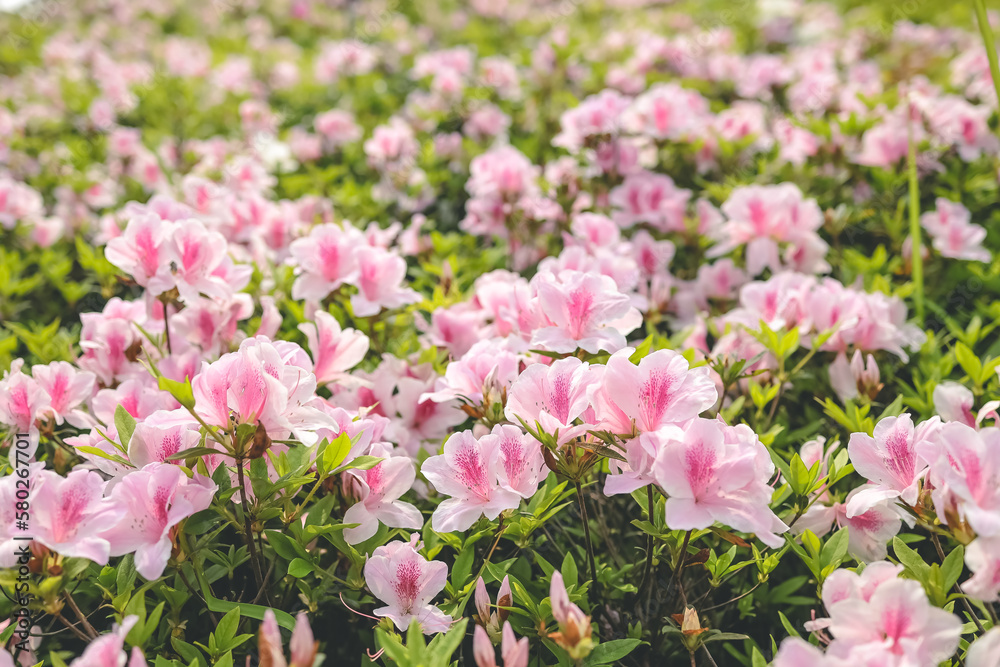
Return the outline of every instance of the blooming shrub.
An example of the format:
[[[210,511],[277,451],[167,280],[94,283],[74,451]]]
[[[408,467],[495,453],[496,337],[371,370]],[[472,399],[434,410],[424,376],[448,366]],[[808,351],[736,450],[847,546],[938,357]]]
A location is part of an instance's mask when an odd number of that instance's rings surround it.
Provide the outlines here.
[[[983,0],[946,7],[936,3],[553,1],[437,2],[269,0],[37,2],[0,18],[0,549],[0,665],[204,667],[358,665],[517,667],[680,664],[797,667],[1000,666],[1000,301],[1000,151],[995,51]]]

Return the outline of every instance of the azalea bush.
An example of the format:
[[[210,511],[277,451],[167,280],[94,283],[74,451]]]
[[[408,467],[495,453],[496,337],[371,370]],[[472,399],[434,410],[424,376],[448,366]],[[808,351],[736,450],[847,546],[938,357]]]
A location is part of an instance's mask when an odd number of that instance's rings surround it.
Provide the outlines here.
[[[994,14],[982,3],[878,3],[590,1],[40,0],[0,17],[0,548],[0,666],[140,667],[555,666],[997,667],[1000,661],[1000,258],[1000,148]]]

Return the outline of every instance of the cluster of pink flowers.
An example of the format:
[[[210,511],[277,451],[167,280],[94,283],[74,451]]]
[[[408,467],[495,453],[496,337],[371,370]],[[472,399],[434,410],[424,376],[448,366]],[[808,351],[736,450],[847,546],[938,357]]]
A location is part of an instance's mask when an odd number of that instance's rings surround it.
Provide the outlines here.
[[[813,621],[808,628],[830,634],[826,653],[797,637],[785,640],[775,658],[774,667],[836,667],[859,664],[870,665],[932,667],[951,657],[957,649],[961,633],[961,622],[956,615],[932,606],[919,582],[898,577],[903,568],[884,561],[867,566],[860,575],[847,570],[838,570],[829,576],[823,584],[822,600],[830,617]]]

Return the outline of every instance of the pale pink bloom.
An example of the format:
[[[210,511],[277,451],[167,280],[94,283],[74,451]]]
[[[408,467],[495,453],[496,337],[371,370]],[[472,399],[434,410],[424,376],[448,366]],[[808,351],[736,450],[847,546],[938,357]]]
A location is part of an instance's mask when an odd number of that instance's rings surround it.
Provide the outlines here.
[[[691,369],[683,356],[671,350],[658,350],[647,355],[634,365],[629,359],[634,350],[626,348],[613,354],[607,363],[603,379],[606,395],[634,424],[635,429],[641,432],[654,431],[663,425],[684,422],[693,418],[714,405],[718,398],[718,393],[707,366]]]
[[[224,236],[218,232],[210,231],[198,220],[185,220],[178,223],[171,233],[164,260],[171,268],[180,296],[187,300],[194,300],[201,294],[212,296],[225,296],[230,289],[225,282],[213,276],[213,272],[219,267],[226,255],[228,246]]]
[[[166,411],[157,411],[147,419],[137,423],[128,446],[128,460],[139,469],[151,463],[166,463],[168,458],[182,451],[197,447],[201,439],[198,422],[189,416],[186,411],[178,413],[184,423],[170,423],[170,421],[177,422],[176,415]],[[206,446],[211,446],[211,439],[207,439]]]
[[[884,560],[887,554],[887,543],[900,531],[902,521],[899,514],[890,500],[881,501],[863,513],[851,517],[847,517],[846,506],[863,486],[850,492],[843,503],[837,502],[830,505],[814,504],[795,525],[795,532],[799,534],[808,529],[821,538],[835,525],[839,528],[848,528],[848,552],[862,562],[870,563]]]
[[[578,106],[563,113],[561,120],[561,131],[552,141],[553,145],[575,152],[582,148],[588,137],[592,137],[609,135],[614,136],[620,132],[622,114],[632,101],[612,89],[606,89],[597,94],[587,97]]]
[[[797,126],[786,120],[782,119],[774,124],[773,133],[779,147],[778,159],[792,164],[796,166],[802,166],[811,157],[815,156],[819,147],[819,140],[816,135],[803,128]]]
[[[625,113],[623,123],[631,131],[644,134],[655,139],[668,139],[676,141],[687,141],[693,132],[711,119],[707,100],[697,91],[683,88],[675,83],[658,83],[636,98]]]
[[[974,642],[973,642],[968,651],[965,661],[966,667],[993,667],[1000,664],[1000,628],[994,628],[989,631]]]
[[[500,485],[526,499],[530,499],[537,490],[539,483],[544,476],[540,474],[543,468],[544,462],[539,443],[525,435],[518,427],[511,425],[495,425],[490,434],[482,436],[479,441],[482,446],[495,449],[499,454],[499,466],[497,470],[497,478]]]
[[[973,576],[962,584],[963,591],[971,597],[975,599],[990,603],[1000,600],[1000,538],[994,537],[980,537],[967,546],[965,554],[965,562],[969,569],[973,572]]]
[[[695,419],[686,426],[683,439],[664,441],[653,467],[654,477],[668,498],[666,504],[666,523],[673,530],[705,529],[717,521],[736,530],[755,533],[764,543],[773,548],[780,547],[784,542],[777,534],[788,529],[769,508],[772,492],[767,482],[773,474],[774,466],[766,449],[750,428],[744,425],[730,427],[717,420]]]
[[[148,380],[149,376],[144,377],[140,376],[136,379],[125,380],[114,389],[102,389],[97,392],[91,404],[91,413],[100,421],[106,424],[113,424],[116,409],[120,404],[135,420],[144,420],[158,410],[172,408],[174,401],[168,394],[156,388],[155,383]]]
[[[103,529],[117,521],[124,515],[126,508],[103,497],[105,482],[98,473],[86,470],[74,470],[64,478],[51,471],[43,471],[36,478],[36,493],[32,507],[33,537],[35,541],[64,556],[86,558],[101,565],[107,564],[111,548],[109,541],[100,534]]]
[[[292,297],[298,300],[303,299],[319,301],[346,282],[352,282],[357,278],[358,272],[356,252],[364,242],[362,233],[349,224],[340,225],[327,223],[313,228],[308,236],[294,241],[289,246],[290,260],[296,267],[296,279],[292,289]]]
[[[960,422],[949,422],[940,427],[935,437],[918,443],[916,452],[930,463],[930,477],[936,489],[933,494],[936,505],[941,506],[945,495],[950,495],[960,503],[960,513],[973,529],[982,537],[1000,537],[1000,429],[994,427],[977,430]]]
[[[903,120],[898,118],[880,123],[869,129],[863,134],[860,153],[853,159],[857,164],[874,167],[891,168],[907,156],[909,147],[909,134],[904,114]],[[919,142],[922,132],[914,132],[914,140]]]
[[[423,318],[419,318],[415,323],[430,344],[448,350],[453,358],[461,358],[475,345],[483,341],[483,327],[486,314],[477,308],[471,307],[467,302],[448,308],[437,307],[431,314],[431,321],[429,326]]]
[[[931,606],[921,584],[914,580],[892,578],[878,584],[867,599],[852,596],[826,606],[830,616],[829,630],[834,639],[827,652],[834,656],[863,655],[870,663],[895,666],[933,667],[950,658],[958,647],[962,623],[958,617],[947,611]]]
[[[502,511],[518,507],[521,499],[518,493],[501,485],[499,475],[508,464],[501,462],[501,447],[502,438],[485,436],[477,441],[471,430],[452,434],[444,444],[443,454],[426,458],[420,470],[438,492],[450,496],[437,507],[432,516],[433,529],[439,532],[467,531],[482,515],[491,520],[496,519]],[[520,471],[515,460],[509,464],[516,473]]]
[[[880,385],[880,373],[877,363],[871,354],[867,354],[867,362],[860,350],[856,350],[849,363],[845,352],[839,352],[829,369],[829,375],[831,384],[841,401],[845,402],[859,396],[859,392],[868,395],[870,391],[876,391]]]
[[[421,297],[416,291],[403,285],[406,275],[406,261],[401,257],[384,249],[367,246],[353,252],[359,268],[355,284],[359,291],[350,300],[354,314],[359,317],[366,317],[378,314],[381,310],[397,308],[420,301]]]
[[[729,142],[736,142],[749,139],[753,140],[751,148],[763,151],[769,150],[774,141],[768,132],[765,114],[766,106],[756,101],[739,100],[720,112],[712,122],[713,129],[721,138]]]
[[[987,234],[985,227],[972,223],[970,211],[960,203],[938,198],[936,202],[936,210],[921,214],[921,224],[931,237],[933,247],[944,257],[990,263],[992,254],[982,246]]]
[[[38,381],[22,372],[23,360],[19,359],[14,361],[0,382],[0,423],[11,427],[20,432],[26,432],[33,428],[35,420],[45,414],[50,405],[49,395]]]
[[[45,467],[45,463],[36,461],[28,464],[28,478],[24,480],[14,474],[0,476],[0,550],[0,568],[13,568],[18,566],[19,548],[28,546],[29,542],[23,538],[31,536],[29,531],[32,525],[18,524],[18,517],[25,510],[18,510],[18,502],[26,501],[31,506],[37,494],[40,476]],[[28,482],[27,497],[25,497],[23,485]],[[33,457],[35,453],[28,452]]]
[[[131,615],[124,618],[120,626],[116,624],[110,633],[102,635],[90,643],[81,655],[70,663],[70,667],[125,667],[127,662],[128,667],[143,667],[147,664],[139,648],[134,646],[130,659],[124,649],[125,637],[139,620],[138,616]]]
[[[344,474],[350,478],[353,493],[359,500],[344,513],[344,524],[360,524],[356,527],[344,529],[344,537],[348,544],[357,544],[371,538],[377,531],[379,522],[393,528],[420,529],[423,525],[423,518],[419,510],[411,504],[398,499],[413,486],[416,474],[414,461],[406,456],[392,456],[390,450],[383,445],[375,444],[367,454],[384,459],[379,464],[367,470],[350,469]]]
[[[536,182],[540,171],[525,155],[512,146],[505,145],[491,149],[473,159],[469,168],[470,177],[466,184],[466,189],[474,199],[495,199],[505,202],[512,202],[526,195],[538,195],[540,190]]]
[[[369,349],[369,340],[367,336],[353,329],[342,330],[336,319],[326,311],[319,310],[315,314],[313,323],[303,323],[298,327],[306,336],[313,361],[313,370],[318,383],[323,384],[343,379],[348,371],[363,360]]]
[[[622,184],[612,189],[608,201],[617,210],[612,214],[616,222],[624,228],[628,228],[640,223],[646,223],[655,229],[664,232],[685,232],[685,211],[692,192],[688,190],[676,187],[670,176],[644,171],[640,171],[626,177]]]
[[[168,291],[174,286],[175,282],[170,270],[170,246],[175,227],[173,223],[166,222],[151,213],[131,218],[122,235],[109,241],[105,249],[105,255],[110,262],[131,276],[140,285],[146,288],[155,295]]]
[[[555,352],[566,353],[582,349],[593,354],[602,350],[614,352],[626,346],[625,336],[641,324],[642,318],[638,310],[631,305],[629,297],[619,291],[613,279],[604,275],[565,270],[556,275],[546,272],[537,274],[533,281],[540,309],[551,324],[534,330],[531,343]]]
[[[324,137],[325,144],[331,148],[338,148],[344,145],[358,140],[361,136],[361,128],[356,124],[353,114],[347,111],[334,109],[317,115],[314,121],[316,132]]]
[[[364,142],[364,150],[370,166],[379,171],[402,168],[412,167],[416,159],[419,149],[419,144],[416,139],[412,128],[401,118],[393,117],[388,124],[380,125],[374,129],[372,137]]]
[[[522,419],[529,429],[538,429],[553,436],[558,430],[559,442],[566,442],[587,430],[587,426],[574,426],[574,421],[582,416],[590,405],[589,394],[591,386],[596,379],[594,368],[574,356],[554,361],[551,365],[533,364],[519,375],[509,391],[505,411],[506,418],[514,423]]]
[[[956,147],[959,156],[966,162],[972,162],[979,159],[984,154],[995,154],[1000,148],[1000,143],[987,122],[993,110],[987,105],[974,105],[958,96],[944,95],[932,100],[928,110],[928,121],[932,131],[945,143]]]
[[[497,137],[506,133],[512,123],[510,117],[494,104],[487,104],[472,112],[462,127],[464,134],[474,141],[480,142]]]
[[[440,402],[461,398],[473,404],[481,403],[490,390],[509,389],[518,376],[519,365],[523,357],[509,349],[508,345],[497,339],[481,340],[471,347],[460,359],[450,362],[443,377],[436,378],[433,392],[424,395],[420,398]]]
[[[708,252],[709,257],[721,256],[742,245],[746,245],[747,270],[750,275],[759,275],[766,267],[778,273],[783,267],[779,244],[788,244],[784,263],[799,271],[807,273],[821,273],[830,270],[824,259],[828,245],[816,233],[823,223],[823,215],[815,200],[804,198],[800,189],[790,182],[777,185],[765,186],[752,185],[735,188],[721,208],[728,220],[713,233],[720,242]]]
[[[976,426],[976,415],[973,410],[974,402],[974,396],[971,390],[956,382],[947,381],[939,384],[934,388],[932,397],[935,410],[944,422],[959,422],[972,427]]]
[[[386,414],[394,418],[391,426],[392,439],[414,456],[423,441],[441,442],[453,429],[467,418],[454,401],[439,402],[431,399],[426,395],[433,386],[433,378],[423,379],[416,377],[403,377],[396,381],[396,395],[381,398],[387,406],[391,406],[395,413],[387,411]]]
[[[320,53],[316,58],[314,70],[316,79],[319,83],[330,84],[345,76],[356,76],[366,74],[374,69],[378,62],[378,53],[373,47],[359,40],[345,40],[336,42],[328,42],[323,44]]]
[[[871,437],[864,433],[853,433],[848,443],[848,452],[856,471],[871,482],[852,498],[847,508],[847,516],[852,517],[862,514],[881,501],[897,498],[910,505],[916,504],[920,483],[927,469],[927,463],[919,453],[923,442],[934,436],[940,425],[940,420],[936,417],[915,427],[909,414],[905,413],[897,417],[887,417],[878,422]]]
[[[527,667],[529,656],[529,644],[527,636],[517,640],[509,622],[504,622],[502,633],[501,655],[503,662],[503,667]],[[477,667],[497,667],[495,650],[488,634],[481,626],[477,625],[474,632],[473,650],[474,658]]]
[[[631,251],[644,278],[650,278],[656,275],[666,274],[670,263],[675,255],[676,249],[673,243],[667,240],[659,241],[653,238],[647,230],[640,230],[633,234],[630,240],[631,244]]]
[[[410,542],[394,541],[376,549],[365,565],[364,574],[367,585],[375,596],[387,605],[372,612],[377,616],[390,618],[400,631],[405,631],[413,619],[417,620],[425,634],[446,632],[453,620],[429,602],[444,589],[447,579],[448,569],[446,564],[438,561],[428,561],[417,552],[418,536],[414,533]]]
[[[830,656],[826,656],[821,649],[798,637],[788,637],[782,641],[778,651],[775,655],[770,667],[848,667],[847,663]]]
[[[654,431],[641,433],[638,438],[634,438],[625,442],[625,463],[609,458],[610,473],[606,478],[604,490],[605,495],[613,495],[632,492],[656,481],[653,472],[653,465],[660,451],[668,440],[683,440],[684,436],[682,428],[674,425],[665,425]]]
[[[262,312],[260,324],[258,329],[253,336],[264,336],[270,338],[274,338],[280,329],[283,319],[281,314],[275,303],[274,297],[269,295],[260,296],[260,301]]]
[[[315,441],[314,429],[327,424],[328,420],[319,410],[308,405],[315,395],[316,380],[311,371],[311,362],[305,352],[296,345],[281,341],[272,343],[265,337],[245,339],[237,352],[229,353],[210,365],[206,363],[199,374],[191,381],[198,414],[212,425],[229,426],[231,413],[238,423],[261,423],[272,439],[284,439],[292,432],[310,442]]]
[[[183,310],[170,316],[172,336],[181,337],[191,344],[198,347],[205,356],[211,357],[231,348],[233,343],[237,339],[239,322],[247,319],[253,314],[254,308],[251,295],[244,293],[237,293],[230,296],[215,299],[199,298],[188,302]],[[176,351],[177,338],[173,338]]]
[[[110,543],[111,554],[117,556],[134,552],[136,569],[145,579],[154,580],[162,576],[172,549],[172,529],[184,519],[209,507],[217,488],[211,480],[195,473],[193,480],[178,466],[156,463],[152,463],[138,471],[127,474],[112,490],[111,499],[128,512],[114,527],[101,531],[99,536]]]

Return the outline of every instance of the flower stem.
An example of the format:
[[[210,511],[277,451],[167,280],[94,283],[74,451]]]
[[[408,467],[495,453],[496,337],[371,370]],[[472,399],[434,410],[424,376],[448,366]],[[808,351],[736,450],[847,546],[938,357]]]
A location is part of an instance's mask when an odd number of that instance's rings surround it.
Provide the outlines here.
[[[652,571],[653,563],[654,540],[652,534],[648,534],[646,544],[646,556],[645,565],[642,578],[637,592],[641,599],[648,583]],[[650,523],[655,525],[654,520],[654,510],[655,502],[653,488],[652,484],[647,486],[647,492],[648,514]]]
[[[985,5],[984,0],[973,0],[978,22],[988,59],[994,87],[1000,104],[1000,65],[998,65],[998,60],[993,33],[989,21]]]
[[[265,584],[255,543],[253,538],[251,518],[247,501],[247,491],[243,466],[243,457],[237,457],[236,462],[240,492],[241,504],[243,513],[245,538],[247,543],[253,570],[257,584],[261,589],[265,589]],[[272,606],[269,597],[265,590],[265,598],[269,606]]]
[[[597,584],[596,565],[588,515],[584,498],[583,497],[581,484],[577,480],[576,485],[577,495],[581,517],[583,523],[591,578],[595,585]]]

